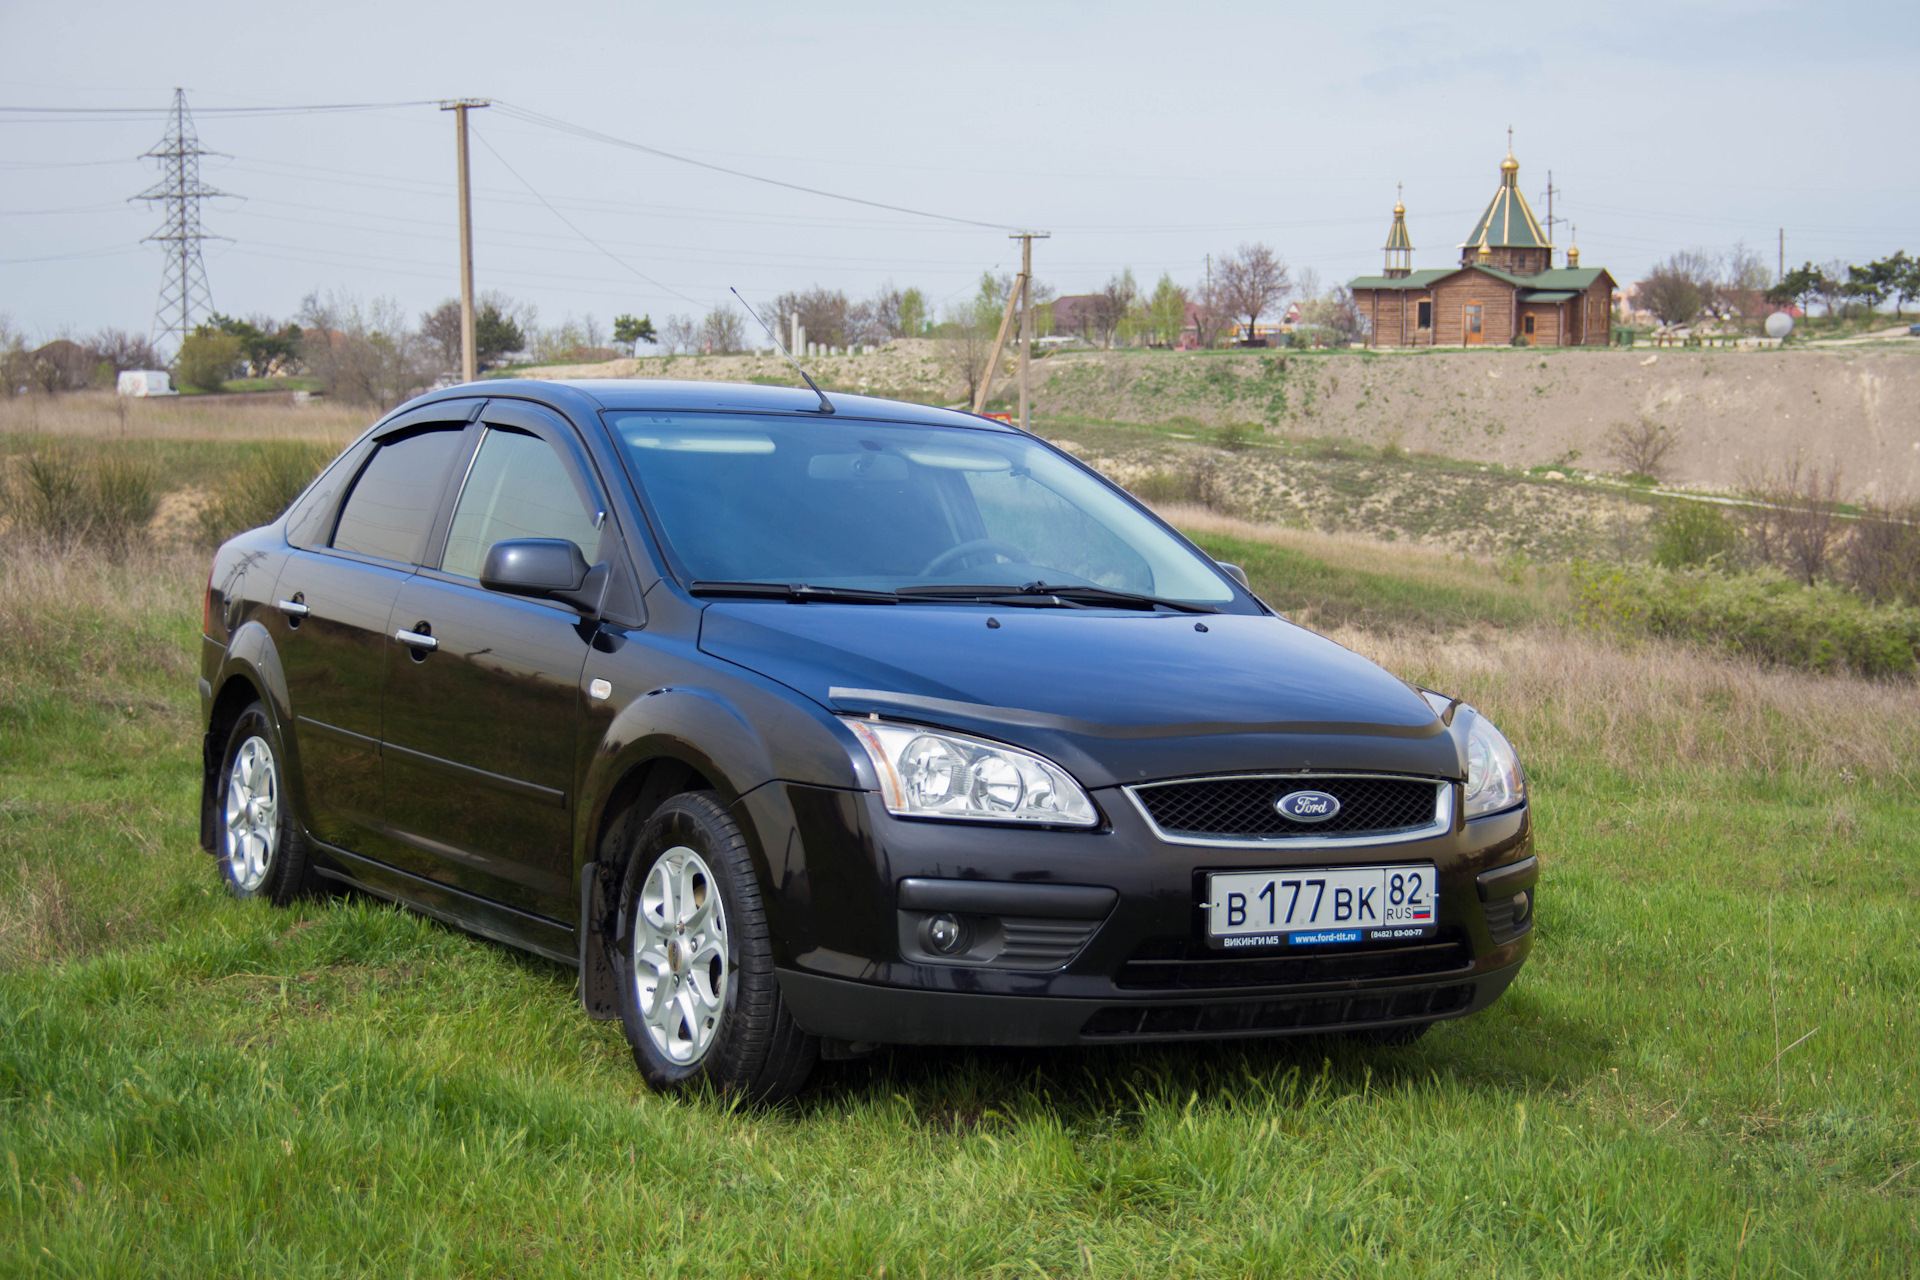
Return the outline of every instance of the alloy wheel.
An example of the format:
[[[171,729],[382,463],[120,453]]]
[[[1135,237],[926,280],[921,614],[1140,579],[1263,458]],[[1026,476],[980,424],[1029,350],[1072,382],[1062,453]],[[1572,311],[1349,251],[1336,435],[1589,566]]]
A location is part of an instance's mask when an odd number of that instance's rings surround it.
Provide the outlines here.
[[[271,746],[257,734],[243,741],[235,754],[230,768],[225,803],[226,851],[232,879],[237,888],[246,893],[256,892],[266,880],[278,847],[280,826],[279,813],[280,794],[278,768]]]
[[[727,998],[728,976],[727,919],[715,877],[697,852],[683,845],[662,852],[647,875],[635,910],[633,964],[636,1003],[655,1050],[681,1067],[700,1061],[710,1047],[721,1024]]]

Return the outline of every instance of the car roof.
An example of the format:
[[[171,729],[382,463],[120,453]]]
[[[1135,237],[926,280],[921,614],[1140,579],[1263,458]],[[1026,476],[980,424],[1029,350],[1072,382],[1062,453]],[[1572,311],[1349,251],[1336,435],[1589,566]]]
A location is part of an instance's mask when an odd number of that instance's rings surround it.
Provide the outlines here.
[[[492,379],[435,392],[410,403],[410,409],[444,398],[470,398],[476,394],[524,398],[570,408],[614,410],[683,410],[802,414],[822,418],[817,397],[806,388],[706,381],[653,379]],[[1011,429],[996,421],[956,410],[836,391],[828,393],[837,418],[872,419],[1005,432]]]

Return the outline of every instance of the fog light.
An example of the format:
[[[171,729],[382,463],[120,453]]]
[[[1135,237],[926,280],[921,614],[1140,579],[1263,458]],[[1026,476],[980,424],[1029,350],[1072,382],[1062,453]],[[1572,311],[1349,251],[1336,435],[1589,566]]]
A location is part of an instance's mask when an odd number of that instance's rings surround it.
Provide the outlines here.
[[[964,950],[967,940],[967,931],[961,921],[950,914],[940,914],[930,918],[924,928],[924,935],[931,949],[943,955],[952,955]]]
[[[1532,907],[1531,896],[1529,892],[1523,891],[1514,896],[1514,905],[1512,919],[1516,927],[1524,923],[1529,917]]]

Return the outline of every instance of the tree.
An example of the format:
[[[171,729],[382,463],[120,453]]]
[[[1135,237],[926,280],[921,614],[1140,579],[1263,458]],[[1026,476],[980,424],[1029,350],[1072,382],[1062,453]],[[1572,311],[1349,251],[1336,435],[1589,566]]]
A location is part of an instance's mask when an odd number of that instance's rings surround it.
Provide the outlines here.
[[[522,326],[531,328],[533,321],[533,309],[527,308],[518,320],[508,304],[490,300],[484,302],[475,318],[476,364],[483,370],[491,367],[507,355],[521,351],[527,346],[528,340]]]
[[[1259,243],[1241,246],[1237,252],[1223,258],[1217,267],[1217,283],[1222,310],[1230,316],[1246,316],[1246,336],[1249,343],[1253,340],[1258,319],[1285,298],[1291,290],[1289,270],[1267,245]]]
[[[846,345],[849,304],[845,293],[817,286],[803,293],[786,293],[778,296],[767,310],[767,320],[780,331],[783,345],[790,341],[792,320],[797,316],[806,333],[806,341],[831,346]]]
[[[669,355],[695,352],[699,346],[700,326],[691,317],[683,315],[668,316],[661,328],[658,343],[665,348]]]
[[[280,326],[268,317],[258,316],[244,320],[214,312],[206,324],[214,332],[229,335],[239,340],[241,356],[249,376],[263,379],[295,360],[301,331],[297,325]]]
[[[532,306],[522,308],[503,295],[489,290],[478,300],[475,321],[476,362],[479,369],[487,369],[507,355],[525,349],[528,339],[523,327],[532,328],[536,314]],[[422,315],[420,334],[441,371],[458,371],[462,366],[461,305],[456,298]]]
[[[636,355],[638,343],[643,341],[651,345],[657,342],[658,336],[648,314],[636,321],[630,314],[623,314],[615,317],[613,332],[614,341],[625,346],[629,357]]]
[[[1846,293],[1862,299],[1871,311],[1890,297],[1896,299],[1896,319],[1902,318],[1900,304],[1920,296],[1920,281],[1914,280],[1914,273],[1919,266],[1903,250],[1867,265],[1849,267],[1849,279],[1843,287]]]
[[[1808,261],[1801,267],[1790,270],[1782,279],[1766,291],[1765,300],[1775,307],[1799,306],[1803,313],[1809,310],[1815,300],[1824,293],[1829,283],[1820,268]]]
[[[926,298],[918,288],[910,287],[900,294],[898,312],[898,336],[924,336],[931,327],[931,318]]]
[[[1716,271],[1712,257],[1703,250],[1678,251],[1655,267],[1637,287],[1637,299],[1661,321],[1669,326],[1689,324],[1714,302],[1716,291]]]
[[[1894,256],[1906,263],[1894,279],[1894,295],[1896,299],[1896,319],[1900,318],[1900,305],[1920,300],[1920,260],[1907,259],[1904,250]]]
[[[430,380],[435,354],[421,335],[406,328],[405,315],[393,300],[377,299],[368,304],[351,295],[331,294],[323,301],[314,293],[304,301],[298,318],[301,325],[300,357],[328,394],[344,402],[387,409],[416,393]]]
[[[103,329],[88,341],[88,345],[97,355],[99,359],[110,366],[115,374],[132,370],[156,370],[164,368],[166,363],[146,338],[118,330]]]
[[[221,391],[225,383],[243,362],[242,339],[238,335],[221,332],[211,325],[203,324],[184,340],[174,362],[173,373],[180,384],[211,393]]]
[[[1716,315],[1724,318],[1736,314],[1749,318],[1756,318],[1762,310],[1765,293],[1774,283],[1772,271],[1761,257],[1747,246],[1744,241],[1737,241],[1732,248],[1719,262],[1712,305]]]
[[[1176,345],[1185,326],[1190,302],[1187,291],[1175,283],[1170,274],[1163,274],[1145,306],[1153,342],[1157,345],[1170,347]]]
[[[971,303],[957,306],[949,311],[946,322],[941,326],[943,361],[959,383],[964,387],[967,405],[971,407],[986,371],[994,334],[982,320],[982,299],[978,297]],[[997,326],[998,315],[992,322]]]
[[[720,306],[710,311],[701,324],[700,341],[706,354],[734,354],[744,349],[744,331],[741,317],[730,307]]]
[[[1118,275],[1112,276],[1097,296],[1099,300],[1094,310],[1093,321],[1101,337],[1102,346],[1110,348],[1125,324],[1139,295],[1138,285],[1129,267]]]

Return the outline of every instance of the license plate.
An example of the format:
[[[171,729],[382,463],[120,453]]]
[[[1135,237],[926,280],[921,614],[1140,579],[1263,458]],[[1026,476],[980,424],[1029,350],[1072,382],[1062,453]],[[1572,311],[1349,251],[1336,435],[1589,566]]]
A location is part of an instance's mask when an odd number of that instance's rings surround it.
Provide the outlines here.
[[[1222,873],[1208,875],[1208,940],[1215,948],[1298,947],[1415,939],[1437,934],[1437,878],[1432,864]]]

